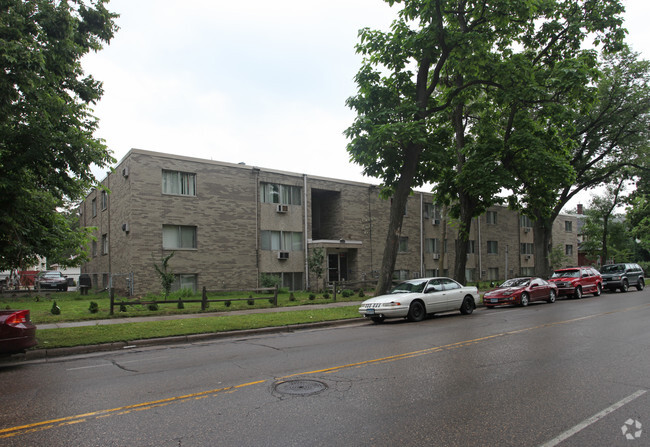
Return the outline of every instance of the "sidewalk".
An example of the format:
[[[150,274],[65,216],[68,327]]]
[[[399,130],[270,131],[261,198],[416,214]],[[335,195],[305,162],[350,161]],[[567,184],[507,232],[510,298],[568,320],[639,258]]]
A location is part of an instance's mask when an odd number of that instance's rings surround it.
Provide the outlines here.
[[[338,320],[244,330],[208,333],[137,340],[128,343],[120,342],[62,348],[52,348],[30,349],[24,354],[16,354],[8,358],[0,358],[0,363],[4,366],[29,361],[46,361],[66,356],[72,356],[103,352],[142,348],[169,344],[188,343],[198,342],[220,338],[241,337],[292,331],[299,329],[326,327],[349,324],[357,324],[366,320],[360,319]],[[261,313],[273,313],[360,305],[362,301],[352,301],[348,302],[336,302],[332,303],[231,311],[205,313],[107,319],[86,321],[53,323],[53,324],[37,324],[37,330],[132,323],[152,321],[159,321],[187,319]]]
[[[362,301],[338,302],[322,304],[279,307],[216,312],[193,314],[164,315],[160,316],[135,317],[80,321],[76,322],[64,322],[48,324],[40,324],[36,327],[41,330],[50,329],[106,325],[143,322],[152,321],[160,321],[201,318],[236,315],[263,313],[271,313],[318,309],[337,307],[354,306],[359,306]]]

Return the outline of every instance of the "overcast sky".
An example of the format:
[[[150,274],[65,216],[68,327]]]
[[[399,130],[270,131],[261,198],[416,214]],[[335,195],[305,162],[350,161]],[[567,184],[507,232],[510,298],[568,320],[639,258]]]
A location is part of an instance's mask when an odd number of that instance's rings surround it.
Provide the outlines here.
[[[104,97],[94,108],[94,113],[101,121],[97,136],[105,140],[118,161],[132,148],[136,148],[234,163],[242,162],[259,167],[371,183],[380,181],[362,176],[360,166],[350,163],[343,132],[353,121],[354,115],[344,102],[357,91],[354,78],[362,60],[355,52],[358,29],[365,27],[388,30],[396,11],[380,0],[250,0],[243,2],[216,0],[188,0],[182,3],[170,0],[111,0],[108,9],[121,15],[117,22],[120,28],[111,43],[98,53],[87,56],[83,62],[84,69],[104,84]],[[650,59],[650,34],[647,21],[650,16],[650,0],[624,0],[628,43],[646,59]]]

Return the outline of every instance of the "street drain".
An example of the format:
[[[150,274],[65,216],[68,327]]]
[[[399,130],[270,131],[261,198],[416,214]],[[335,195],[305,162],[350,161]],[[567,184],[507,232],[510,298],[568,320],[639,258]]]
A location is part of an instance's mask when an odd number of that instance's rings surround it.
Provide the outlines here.
[[[327,389],[327,385],[322,382],[314,380],[303,380],[296,380],[284,381],[277,383],[274,387],[275,391],[282,394],[297,395],[305,396],[319,393]]]

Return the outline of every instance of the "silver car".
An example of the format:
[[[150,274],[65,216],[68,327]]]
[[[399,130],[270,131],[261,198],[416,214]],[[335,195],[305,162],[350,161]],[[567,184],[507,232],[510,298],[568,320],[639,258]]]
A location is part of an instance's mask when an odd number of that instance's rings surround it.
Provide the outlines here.
[[[421,321],[429,314],[458,310],[463,314],[471,314],[479,302],[479,296],[477,288],[472,286],[464,286],[450,278],[441,277],[408,280],[401,283],[387,294],[364,300],[359,309],[359,313],[377,323],[383,322],[386,318],[406,318],[410,321]]]

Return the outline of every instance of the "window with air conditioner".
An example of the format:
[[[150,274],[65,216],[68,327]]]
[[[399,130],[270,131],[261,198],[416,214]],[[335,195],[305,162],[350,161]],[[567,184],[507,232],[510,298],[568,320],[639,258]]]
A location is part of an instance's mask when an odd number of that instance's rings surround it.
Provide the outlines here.
[[[270,183],[260,183],[260,200],[262,203],[266,203],[288,205],[301,205],[302,201],[302,188],[298,186],[286,185]]]

